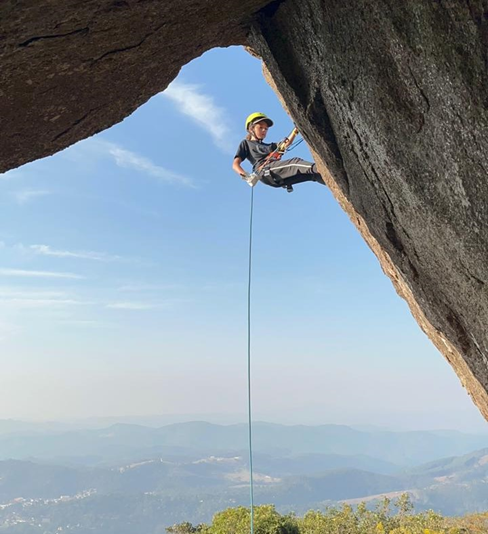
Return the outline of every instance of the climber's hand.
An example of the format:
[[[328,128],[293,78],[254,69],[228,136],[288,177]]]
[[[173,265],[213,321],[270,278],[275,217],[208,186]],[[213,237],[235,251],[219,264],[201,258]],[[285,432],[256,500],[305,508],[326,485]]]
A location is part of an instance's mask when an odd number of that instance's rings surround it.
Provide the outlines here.
[[[247,182],[249,186],[254,187],[259,180],[259,176],[255,173],[254,172],[252,173],[247,173],[241,174],[242,179],[246,181]]]
[[[290,144],[288,138],[285,138],[283,141],[278,144],[277,149],[280,152],[285,152],[289,144]]]

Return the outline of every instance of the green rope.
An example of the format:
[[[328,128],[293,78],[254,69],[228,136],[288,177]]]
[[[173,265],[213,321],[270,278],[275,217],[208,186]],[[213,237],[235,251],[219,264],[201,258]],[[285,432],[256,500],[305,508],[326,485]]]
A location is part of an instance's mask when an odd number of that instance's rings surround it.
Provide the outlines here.
[[[249,238],[249,253],[248,276],[248,313],[247,346],[248,385],[248,426],[249,448],[249,457],[250,489],[250,530],[251,534],[254,534],[254,504],[253,471],[252,427],[251,391],[251,285],[252,263],[252,243],[253,221],[253,207],[254,187],[251,187],[250,215]]]

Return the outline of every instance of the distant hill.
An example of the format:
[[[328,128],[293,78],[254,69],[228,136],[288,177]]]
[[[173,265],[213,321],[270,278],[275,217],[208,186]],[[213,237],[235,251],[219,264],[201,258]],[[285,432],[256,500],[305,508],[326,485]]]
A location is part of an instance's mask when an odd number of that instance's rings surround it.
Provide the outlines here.
[[[99,474],[90,470],[83,471],[62,466],[35,464],[31,462],[11,460],[0,462],[0,503],[7,503],[14,499],[22,497],[26,499],[35,498],[55,498],[64,495],[73,495],[91,486],[93,480]]]
[[[399,467],[395,464],[365,455],[321,454],[317,453],[313,453],[285,456],[275,456],[259,453],[255,455],[254,462],[256,468],[273,476],[316,475],[328,470],[344,468],[353,468],[383,474],[390,474],[399,472]]]
[[[53,524],[71,522],[85,523],[89,519],[89,531],[101,532],[108,516],[115,531],[129,532],[127,525],[146,525],[149,532],[152,524],[169,524],[186,520],[196,523],[202,521],[208,522],[216,511],[232,506],[248,504],[248,484],[247,457],[236,455],[213,456],[194,458],[173,457],[169,459],[158,457],[122,464],[99,467],[54,465],[38,461],[9,460],[0,462],[0,526],[9,524],[11,518],[27,517],[31,521],[47,521]],[[325,455],[315,454],[280,457],[257,453],[255,459],[255,498],[257,504],[274,503],[281,512],[294,511],[298,513],[342,501],[367,499],[373,507],[375,496],[406,491],[411,492],[417,510],[433,509],[448,515],[488,510],[488,447],[466,455],[441,459],[407,470],[384,474],[357,468],[357,464],[376,464],[387,471],[393,466],[364,456]],[[145,429],[115,428],[116,435],[127,433],[131,440],[139,432],[147,438]],[[337,468],[341,464],[351,466]]]
[[[449,488],[466,488],[480,484],[486,489],[488,477],[488,448],[460,457],[453,457],[431,462],[407,471],[384,474],[358,468],[358,464],[377,465],[384,470],[385,464],[366,457],[348,457],[337,455],[309,455],[293,457],[271,457],[257,453],[254,464],[256,489],[261,498],[280,505],[293,504],[304,504],[317,501],[353,499],[387,492],[415,489],[417,495],[427,492],[432,496],[440,489],[442,494]],[[16,460],[0,461],[0,504],[19,497],[28,498],[54,498],[64,494],[71,495],[93,488],[98,494],[151,492],[162,493],[212,490],[237,492],[248,484],[248,462],[246,456],[211,456],[198,459],[172,459],[152,458],[112,467],[63,466],[37,462]],[[393,468],[390,464],[386,464],[387,469]]]
[[[19,433],[0,436],[0,459],[26,459],[30,458],[82,460],[85,456],[100,463],[130,461],[149,457],[174,455],[185,457],[245,452],[247,445],[247,425],[216,425],[204,422],[191,422],[169,425],[159,428],[151,428],[138,425],[117,424],[106,428],[65,432],[45,431],[41,433]],[[289,426],[266,423],[254,423],[254,447],[256,451],[276,457],[311,454],[353,456],[361,455],[394,465],[408,467],[446,456],[460,455],[488,446],[488,436],[482,436],[458,433],[362,431],[339,425],[305,426]]]
[[[32,499],[51,499],[66,495],[74,495],[87,490],[95,490],[97,494],[175,493],[213,490],[222,491],[235,491],[238,495],[242,487],[248,485],[248,472],[247,457],[209,457],[196,460],[182,462],[168,461],[157,458],[115,467],[69,467],[29,461],[11,460],[0,462],[0,504],[9,502],[17,498]],[[272,472],[267,469],[268,460],[257,456],[255,466],[255,479],[257,488],[276,488],[276,495],[280,494],[280,502],[287,503],[299,499],[311,500],[323,494],[326,499],[339,499],[369,492],[370,486],[379,491],[389,491],[392,485],[401,490],[404,486],[396,478],[355,469],[329,470],[322,474],[312,476],[304,474],[291,477],[287,475],[286,459],[276,460]],[[295,462],[293,467],[296,471],[301,462]],[[266,493],[268,499],[275,494]],[[353,458],[348,462],[354,464]]]
[[[409,473],[415,474],[428,475],[440,479],[463,480],[475,478],[483,478],[488,476],[488,447],[459,457],[453,457],[445,458],[433,461],[410,470]]]
[[[424,487],[418,496],[417,500],[420,506],[433,508],[443,513],[451,515],[462,514],[468,512],[482,512],[488,510],[488,447],[460,457],[454,457],[437,460],[410,470],[410,474],[430,479],[430,484]]]
[[[356,469],[337,469],[315,476],[290,477],[283,480],[282,484],[270,488],[266,491],[262,491],[261,498],[266,495],[269,501],[279,506],[287,505],[292,506],[308,507],[312,503],[328,501],[337,501],[390,492],[410,489],[411,485],[409,477],[381,475]]]

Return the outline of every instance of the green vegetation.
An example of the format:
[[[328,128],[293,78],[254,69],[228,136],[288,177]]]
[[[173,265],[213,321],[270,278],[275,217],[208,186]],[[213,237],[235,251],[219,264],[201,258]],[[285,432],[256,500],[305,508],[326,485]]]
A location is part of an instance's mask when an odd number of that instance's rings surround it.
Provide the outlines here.
[[[297,517],[293,514],[282,515],[276,511],[274,505],[263,505],[255,508],[254,519],[254,534],[475,534],[488,532],[488,513],[467,516],[462,518],[448,518],[434,512],[430,511],[415,514],[408,494],[403,494],[395,501],[385,498],[371,511],[364,502],[355,507],[345,504],[340,508],[327,508],[324,512],[310,510],[302,517]],[[188,522],[175,525],[166,529],[169,534],[248,534],[250,530],[250,515],[248,507],[229,508],[215,515],[211,524],[194,526]]]

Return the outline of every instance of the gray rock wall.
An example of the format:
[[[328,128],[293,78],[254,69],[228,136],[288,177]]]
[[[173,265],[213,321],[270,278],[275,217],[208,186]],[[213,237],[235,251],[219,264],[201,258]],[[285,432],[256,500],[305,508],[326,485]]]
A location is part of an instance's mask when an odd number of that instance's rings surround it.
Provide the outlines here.
[[[251,44],[264,61],[281,98],[317,156],[335,194],[372,247],[401,295],[406,298],[422,327],[448,359],[484,415],[488,417],[488,135],[488,3],[411,0],[404,2],[389,0],[287,0],[275,11],[263,12],[251,35]]]
[[[38,158],[52,154],[79,140],[92,135],[122,120],[155,94],[165,89],[176,76],[183,65],[214,47],[245,43],[252,16],[270,0],[70,0],[5,0],[0,3],[0,172]]]

